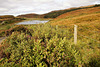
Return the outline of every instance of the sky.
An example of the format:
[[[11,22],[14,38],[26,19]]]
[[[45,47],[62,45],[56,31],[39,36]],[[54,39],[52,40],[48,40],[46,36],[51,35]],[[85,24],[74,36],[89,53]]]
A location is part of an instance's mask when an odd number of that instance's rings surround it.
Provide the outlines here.
[[[74,7],[84,6],[96,4],[100,4],[100,0],[0,0],[0,15],[12,15],[17,16],[18,15],[31,13],[42,14],[47,13],[54,10],[60,10],[69,8]]]

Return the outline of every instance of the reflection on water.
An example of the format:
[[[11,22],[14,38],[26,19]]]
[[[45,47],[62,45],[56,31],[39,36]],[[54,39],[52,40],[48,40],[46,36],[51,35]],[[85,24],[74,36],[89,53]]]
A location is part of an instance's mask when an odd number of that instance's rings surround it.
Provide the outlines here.
[[[37,20],[34,20],[30,21],[26,21],[18,23],[16,24],[19,25],[25,25],[32,24],[36,24],[45,23],[49,21],[50,20],[42,20],[44,21]]]

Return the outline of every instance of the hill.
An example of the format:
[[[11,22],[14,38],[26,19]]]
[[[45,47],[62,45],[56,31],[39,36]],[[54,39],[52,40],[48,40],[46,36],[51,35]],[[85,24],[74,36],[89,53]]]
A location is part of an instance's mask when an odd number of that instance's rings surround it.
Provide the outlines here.
[[[0,16],[0,37],[5,36],[5,31],[13,26],[14,26],[14,24],[22,21],[26,19],[22,18],[19,18],[15,17],[12,15],[2,15],[4,16]]]
[[[10,19],[10,20],[16,18],[12,15],[2,15],[4,16],[0,16],[0,22]]]
[[[99,18],[100,20],[100,6],[98,7],[88,8],[77,10],[72,11],[68,12],[65,13],[61,15],[54,19],[54,23],[51,24],[56,25],[74,25],[75,24],[80,25],[81,23],[81,25],[85,24],[89,23],[87,24],[92,24],[93,22],[96,23],[99,21],[100,21]]]
[[[100,33],[100,6],[96,7],[86,8],[84,9],[76,10],[65,13],[59,16],[49,23],[51,23],[53,25],[58,25],[59,27],[66,28],[71,28],[73,31],[72,27],[73,29],[74,25],[77,25],[78,27],[78,34],[80,38],[80,34],[83,38],[83,36],[87,36],[87,38],[89,38],[93,39],[93,38],[98,41],[100,41],[100,35],[99,37]],[[97,36],[95,38],[92,36]]]
[[[90,5],[88,6],[76,7],[67,9],[61,10],[52,11],[48,13],[44,14],[41,15],[32,13],[30,14],[19,15],[16,17],[27,18],[55,18],[65,13],[77,10],[86,9],[95,7],[99,7],[100,5],[98,4],[94,5]]]
[[[19,15],[16,17],[25,18],[42,18],[43,16],[44,15],[34,14],[33,13],[29,14]]]
[[[100,5],[98,4],[94,5],[92,5],[79,7],[76,7],[63,10],[53,11],[49,13],[45,14],[44,18],[55,18],[65,13],[78,10],[91,8],[95,7],[99,7]]]
[[[3,15],[5,16],[0,16],[0,19],[4,19],[11,18],[16,18],[12,15]]]

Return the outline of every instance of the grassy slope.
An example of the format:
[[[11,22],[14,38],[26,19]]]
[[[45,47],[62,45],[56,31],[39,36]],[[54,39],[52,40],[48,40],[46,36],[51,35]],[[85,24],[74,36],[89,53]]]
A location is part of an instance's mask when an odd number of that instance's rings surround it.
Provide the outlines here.
[[[58,24],[62,24],[62,22],[68,25],[70,24],[78,24],[79,21],[79,23],[82,22],[87,22],[90,21],[88,22],[93,21],[97,20],[93,18],[97,18],[98,21],[99,19],[100,11],[100,7],[93,7],[95,8],[90,8],[78,10],[73,11],[69,12],[66,13],[59,16],[55,19],[55,21],[54,25]],[[87,18],[87,19],[86,20],[86,18]],[[75,22],[76,22],[77,23],[75,23]]]
[[[56,25],[63,26],[61,25],[66,26],[74,26],[75,24],[79,26],[78,29],[79,31],[78,32],[79,34],[82,33],[86,35],[90,35],[88,33],[92,32],[91,33],[94,34],[96,33],[93,33],[93,31],[98,31],[98,36],[100,33],[99,34],[100,30],[100,7],[93,7],[95,8],[90,8],[78,10],[66,13],[62,15],[61,15],[55,19],[55,20],[51,22],[52,25]]]

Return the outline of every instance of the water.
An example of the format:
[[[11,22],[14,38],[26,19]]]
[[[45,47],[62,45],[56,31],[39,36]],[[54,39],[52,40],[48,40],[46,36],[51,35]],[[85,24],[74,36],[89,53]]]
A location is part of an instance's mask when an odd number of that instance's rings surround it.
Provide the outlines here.
[[[18,23],[16,24],[19,25],[25,25],[36,24],[45,23],[49,21],[50,20],[41,20],[43,21],[37,20],[32,20],[30,21],[26,21]]]

